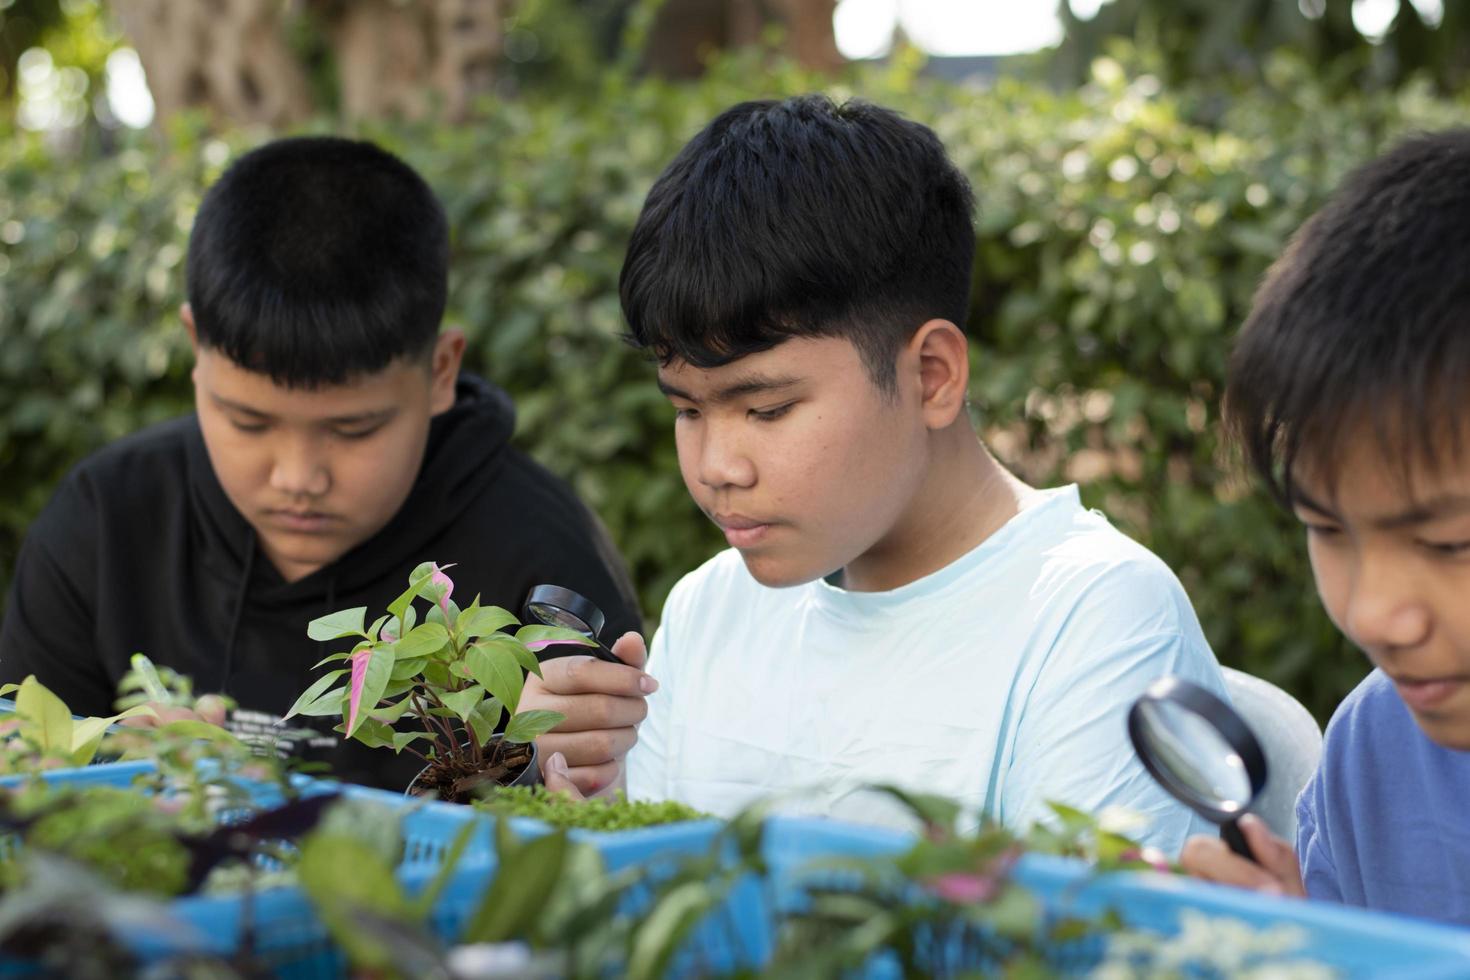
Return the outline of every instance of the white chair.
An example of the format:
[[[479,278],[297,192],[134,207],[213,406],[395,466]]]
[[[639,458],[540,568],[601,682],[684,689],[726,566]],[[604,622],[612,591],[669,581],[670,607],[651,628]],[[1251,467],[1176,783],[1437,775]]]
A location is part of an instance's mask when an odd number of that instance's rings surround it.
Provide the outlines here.
[[[1232,668],[1222,667],[1226,690],[1233,705],[1260,741],[1267,760],[1267,782],[1259,800],[1252,807],[1252,811],[1262,818],[1275,833],[1294,845],[1296,827],[1295,800],[1316,768],[1322,752],[1322,732],[1312,715],[1291,695],[1268,681]]]

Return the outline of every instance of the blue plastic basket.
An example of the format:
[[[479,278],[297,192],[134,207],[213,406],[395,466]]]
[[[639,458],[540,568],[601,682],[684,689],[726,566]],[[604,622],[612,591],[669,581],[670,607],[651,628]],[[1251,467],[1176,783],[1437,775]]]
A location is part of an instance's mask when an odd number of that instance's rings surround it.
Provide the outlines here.
[[[164,933],[138,932],[127,937],[128,944],[145,964],[186,954],[229,955],[239,950],[249,929],[254,957],[275,975],[292,980],[342,977],[347,966],[302,890],[294,887],[274,887],[248,896],[200,896],[177,899],[170,904],[177,926]],[[305,795],[336,791],[351,799],[374,802],[403,812],[400,830],[405,847],[397,875],[412,892],[422,888],[436,874],[451,843],[468,822],[476,827],[460,859],[460,872],[447,907],[459,910],[456,915],[437,909],[430,922],[441,939],[453,942],[488,883],[494,866],[493,820],[468,806],[410,799],[384,790],[296,776],[296,788]],[[714,821],[700,821],[661,827],[615,832],[572,831],[571,837],[595,845],[610,870],[706,852],[721,825]],[[97,785],[125,787],[154,769],[149,762],[126,762],[44,773],[42,778],[78,786]],[[240,780],[254,807],[269,807],[283,801],[279,787]],[[552,828],[535,820],[515,819],[511,825],[520,836],[544,835]],[[0,977],[23,975],[22,965],[0,962]],[[0,777],[0,787],[18,785],[25,777]]]
[[[1178,933],[1184,910],[1237,920],[1257,930],[1288,924],[1300,929],[1304,943],[1287,958],[1314,960],[1349,978],[1470,978],[1470,931],[1331,904],[1266,897],[1169,875],[1129,872],[1098,875],[1081,861],[1030,854],[1019,861],[1014,877],[1042,901],[1050,915],[1092,916],[1111,908],[1132,928],[1164,937]],[[834,872],[811,869],[821,858],[890,856],[911,846],[912,838],[904,834],[816,819],[776,817],[768,822],[763,842],[767,873],[763,880],[742,880],[725,904],[695,931],[674,972],[679,976],[704,976],[758,968],[772,955],[783,916],[801,909],[809,899],[808,886],[833,887]],[[492,862],[463,870],[453,880],[435,913],[435,929],[441,936],[456,937],[494,875]],[[973,937],[934,937],[931,976],[989,974],[996,967]],[[1083,974],[1096,966],[1104,950],[1096,938],[1060,952],[1052,965],[1063,975]],[[866,978],[898,977],[896,965],[878,960],[860,972]],[[636,857],[631,842],[623,856],[631,861],[668,857],[668,851]]]

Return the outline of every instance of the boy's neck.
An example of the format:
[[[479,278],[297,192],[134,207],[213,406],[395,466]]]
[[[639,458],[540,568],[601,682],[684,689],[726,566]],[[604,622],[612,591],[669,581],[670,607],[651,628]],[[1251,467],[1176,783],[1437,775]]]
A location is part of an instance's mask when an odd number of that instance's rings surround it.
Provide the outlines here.
[[[1014,476],[995,459],[967,423],[961,422],[935,435],[929,470],[907,511],[883,539],[843,569],[841,586],[849,591],[872,592],[894,590],[943,568],[984,542],[1024,508],[1036,491]]]

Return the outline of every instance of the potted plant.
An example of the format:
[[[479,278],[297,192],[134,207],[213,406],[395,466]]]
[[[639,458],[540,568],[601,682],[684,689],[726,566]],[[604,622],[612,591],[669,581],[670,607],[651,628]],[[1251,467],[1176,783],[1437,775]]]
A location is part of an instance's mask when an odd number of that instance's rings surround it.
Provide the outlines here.
[[[526,671],[541,674],[535,651],[553,644],[594,645],[592,640],[569,629],[539,625],[521,626],[516,617],[500,607],[480,605],[478,596],[464,609],[452,601],[453,583],[443,566],[425,561],[411,573],[408,588],[388,606],[386,614],[367,624],[367,607],[355,607],[321,617],[308,624],[308,635],[317,641],[353,640],[352,649],[331,655],[315,666],[346,662],[315,680],[285,716],[341,716],[342,722],[333,730],[370,746],[408,752],[423,759],[425,767],[409,788],[410,793],[461,803],[494,786],[534,783],[540,778],[533,741],[563,720],[562,714],[543,710],[518,710]],[[395,727],[406,722],[417,729],[404,731]],[[417,601],[427,604],[421,620]]]

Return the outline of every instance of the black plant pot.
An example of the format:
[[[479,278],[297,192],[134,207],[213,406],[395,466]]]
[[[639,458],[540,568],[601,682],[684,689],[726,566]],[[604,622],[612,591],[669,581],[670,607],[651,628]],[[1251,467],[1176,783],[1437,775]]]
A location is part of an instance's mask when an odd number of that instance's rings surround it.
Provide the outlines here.
[[[539,750],[533,741],[529,746],[531,753],[530,760],[510,782],[495,784],[501,786],[533,786],[542,783],[542,775],[539,763]],[[405,791],[405,797],[413,797],[418,795],[415,790],[420,780],[430,767],[425,766],[411,781]],[[492,736],[486,747],[500,742],[502,737],[499,733]]]

